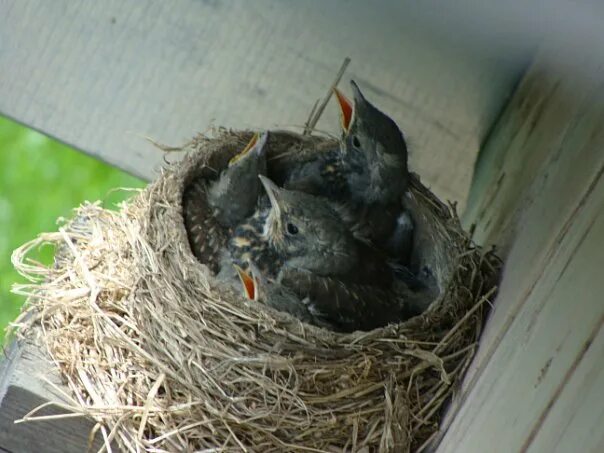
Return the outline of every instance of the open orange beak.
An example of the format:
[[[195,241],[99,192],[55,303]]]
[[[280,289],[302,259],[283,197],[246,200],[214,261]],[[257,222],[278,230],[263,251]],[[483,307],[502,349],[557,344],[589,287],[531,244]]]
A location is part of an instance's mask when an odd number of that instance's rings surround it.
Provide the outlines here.
[[[232,165],[248,153],[256,144],[259,138],[259,134],[255,132],[251,139],[242,151],[233,157],[229,160],[228,165]]]
[[[257,294],[256,287],[256,283],[253,277],[247,272],[243,270],[239,265],[233,264],[237,272],[242,283],[244,291],[244,295],[250,300],[256,300]]]
[[[353,105],[348,98],[345,97],[341,91],[334,87],[333,89],[339,104],[341,116],[341,123],[343,130],[347,132],[349,129],[353,113]]]

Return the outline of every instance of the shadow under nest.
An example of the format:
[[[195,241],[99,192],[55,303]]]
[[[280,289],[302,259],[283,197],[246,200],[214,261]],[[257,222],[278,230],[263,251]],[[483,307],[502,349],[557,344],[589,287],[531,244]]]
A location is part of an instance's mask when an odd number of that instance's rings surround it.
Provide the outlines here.
[[[191,450],[220,447],[233,450],[268,451],[299,450],[311,451],[374,450],[400,452],[424,448],[437,431],[442,412],[474,354],[485,313],[495,294],[500,264],[497,257],[476,247],[462,229],[454,211],[439,201],[414,175],[404,203],[415,223],[411,269],[429,268],[438,283],[439,294],[426,312],[407,321],[364,332],[338,333],[308,325],[260,303],[247,301],[241,294],[217,284],[212,267],[199,262],[191,252],[183,218],[183,196],[197,178],[213,178],[250,139],[252,133],[220,130],[211,138],[200,136],[182,148],[189,153],[116,213],[91,205],[80,208],[79,215],[61,234],[44,239],[58,244],[71,237],[69,249],[56,258],[53,276],[77,267],[82,282],[87,282],[81,263],[97,263],[93,273],[108,286],[99,292],[94,310],[83,296],[79,310],[92,310],[88,320],[79,312],[79,333],[64,327],[77,316],[66,308],[37,316],[36,321],[44,326],[49,350],[84,408],[128,449]],[[330,139],[276,131],[269,134],[268,175],[275,178],[294,159],[307,159],[327,145]],[[39,285],[28,310],[47,310],[52,291],[59,291],[62,283]],[[97,394],[111,410],[91,410],[100,403]],[[131,410],[131,406],[154,408],[145,412]],[[120,285],[108,290],[119,274]]]

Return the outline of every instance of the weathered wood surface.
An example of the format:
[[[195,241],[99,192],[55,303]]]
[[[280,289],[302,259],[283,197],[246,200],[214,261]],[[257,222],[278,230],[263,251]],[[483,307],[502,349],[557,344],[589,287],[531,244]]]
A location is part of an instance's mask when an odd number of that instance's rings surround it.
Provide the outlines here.
[[[472,451],[562,451],[600,452],[604,441],[604,397],[604,357],[601,344],[604,333],[604,281],[601,276],[604,265],[604,131],[604,87],[600,62],[586,57],[579,66],[581,73],[566,71],[550,62],[563,60],[567,55],[545,50],[530,69],[501,118],[486,147],[487,174],[477,175],[477,183],[482,185],[484,197],[479,204],[468,206],[467,221],[477,221],[476,237],[479,242],[500,244],[507,258],[500,293],[490,317],[477,356],[470,369],[458,398],[445,422],[438,452]]]
[[[88,445],[92,446],[90,451],[99,451],[103,444],[103,438],[100,431],[93,431],[95,424],[94,420],[79,416],[57,420],[44,420],[15,423],[41,405],[50,401],[55,403],[71,405],[67,396],[70,392],[59,379],[56,369],[39,347],[30,344],[14,342],[5,352],[0,368],[0,451],[15,453],[27,452],[72,453],[86,451]],[[43,408],[36,412],[35,416],[46,416],[69,413],[66,409],[54,405]],[[117,446],[113,444],[113,452]]]
[[[392,0],[380,3],[380,8],[362,0],[340,0],[331,2],[262,0],[256,1],[196,1],[164,2],[159,0],[86,2],[30,0],[22,1],[0,0],[0,109],[2,113],[146,179],[152,177],[163,156],[143,138],[148,136],[166,144],[180,144],[212,124],[237,128],[303,125],[316,99],[324,95],[344,57],[353,58],[346,76],[356,78],[368,97],[397,120],[410,137],[412,168],[442,197],[464,203],[471,180],[474,162],[481,142],[524,67],[524,60],[490,55],[486,48],[478,49],[455,40],[460,30],[450,30],[446,36],[435,37],[412,13],[415,7]],[[318,126],[333,132],[338,132],[337,109],[332,102]],[[341,86],[349,92],[346,81]]]
[[[149,177],[160,156],[140,138],[146,134],[166,143],[179,143],[215,119],[215,124],[252,127],[302,123],[316,97],[322,94],[344,55],[354,58],[349,75],[368,85],[367,94],[408,129],[415,149],[412,164],[439,193],[454,199],[465,191],[462,181],[477,147],[513,78],[507,64],[492,65],[465,53],[436,47],[428,41],[417,44],[418,29],[402,26],[401,9],[390,3],[379,12],[361,2],[335,2],[320,10],[309,2],[184,2],[169,5],[150,1],[136,8],[131,2],[107,2],[102,5],[36,1],[0,2],[0,111],[140,175]],[[477,221],[476,237],[479,242],[499,244],[507,262],[499,298],[489,321],[479,351],[458,398],[448,416],[437,451],[579,451],[604,451],[604,397],[603,269],[604,217],[604,94],[601,63],[575,56],[574,69],[583,67],[584,75],[566,72],[549,62],[566,60],[568,56],[544,53],[532,66],[489,137],[465,221]],[[11,406],[17,418],[27,413],[7,392],[22,389],[14,375],[35,377],[30,360],[5,360],[0,371],[0,438],[22,443],[29,434],[19,430],[28,425],[44,440],[51,429],[35,424],[8,425],[5,408]],[[65,425],[86,444],[92,422],[87,425]],[[1,443],[0,451],[36,451],[23,444]],[[333,109],[321,124],[333,129],[337,122]],[[361,23],[380,32],[356,34]],[[42,379],[29,379],[25,387],[40,386]],[[37,387],[32,394],[46,394],[50,389]],[[15,374],[17,361],[26,370]]]
[[[557,396],[556,404],[552,408],[547,418],[531,440],[529,451],[537,453],[558,451],[563,452],[604,452],[604,438],[601,434],[604,417],[604,331],[601,329],[591,345],[586,345],[584,356],[566,383]]]

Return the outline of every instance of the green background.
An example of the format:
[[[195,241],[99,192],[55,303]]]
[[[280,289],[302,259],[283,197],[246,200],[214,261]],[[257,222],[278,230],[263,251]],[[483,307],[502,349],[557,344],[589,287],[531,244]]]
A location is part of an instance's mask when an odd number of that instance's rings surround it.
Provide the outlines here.
[[[17,316],[24,298],[10,293],[12,283],[26,281],[13,270],[10,259],[12,251],[22,244],[34,238],[40,233],[57,229],[56,218],[70,216],[73,209],[84,201],[102,200],[104,206],[111,207],[129,196],[128,192],[115,191],[108,193],[114,187],[143,187],[142,181],[41,134],[0,116],[0,344],[3,343],[5,326]],[[52,251],[47,248],[41,250],[38,259],[47,264],[52,261]]]

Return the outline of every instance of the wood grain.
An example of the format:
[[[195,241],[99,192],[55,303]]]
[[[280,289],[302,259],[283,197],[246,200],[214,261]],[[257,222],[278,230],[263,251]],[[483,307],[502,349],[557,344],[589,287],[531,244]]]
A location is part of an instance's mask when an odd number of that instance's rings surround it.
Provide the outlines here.
[[[590,370],[603,368],[604,363],[594,344],[600,334],[604,317],[604,283],[600,276],[604,260],[601,245],[604,241],[604,138],[601,126],[604,121],[604,90],[598,61],[586,59],[579,75],[549,65],[555,58],[556,50],[544,50],[528,72],[494,131],[486,148],[490,153],[489,174],[481,183],[486,194],[478,206],[470,203],[467,220],[477,221],[477,237],[480,242],[501,244],[507,258],[501,289],[482,339],[479,351],[467,375],[463,387],[442,428],[444,435],[436,451],[540,451],[538,445],[554,446],[553,427],[567,427],[565,445],[584,445],[588,448],[569,451],[592,451],[603,442],[601,430],[590,430],[578,423],[594,416],[601,425],[604,400],[584,406],[575,386],[587,379],[587,392],[599,382],[599,377],[584,378]],[[578,407],[577,415],[566,413],[564,407]]]
[[[468,208],[465,220],[477,222],[475,239],[482,244],[497,244],[500,254],[507,259],[498,302],[492,311],[473,370],[477,368],[484,357],[490,356],[527,300],[574,223],[582,219],[586,202],[595,195],[604,171],[604,131],[600,126],[604,120],[604,91],[597,77],[590,78],[555,70],[547,63],[554,59],[551,50],[544,50],[527,74],[505,112],[484,152],[499,155],[500,162],[492,160],[488,182],[475,184],[483,189],[485,196],[478,210],[474,204]],[[586,60],[582,69],[597,74],[599,62]]]
[[[526,445],[528,452],[566,452],[575,451],[596,453],[604,451],[604,433],[602,433],[602,422],[604,418],[604,407],[602,403],[604,387],[604,330],[600,328],[595,339],[591,343],[585,344],[585,353],[577,368],[560,393],[540,428]]]
[[[438,452],[457,451],[471,441],[474,451],[523,451],[523,447],[530,444],[530,438],[537,435],[543,424],[551,414],[550,406],[555,405],[557,396],[564,390],[579,364],[586,359],[582,351],[593,339],[593,333],[601,328],[604,315],[602,300],[604,281],[599,277],[604,261],[600,246],[604,240],[604,197],[586,208],[585,220],[572,229],[533,290],[488,361],[480,364],[482,369],[470,390],[467,398],[452,423],[439,448]],[[592,440],[601,441],[602,432],[594,432]],[[604,195],[604,182],[598,189]]]
[[[33,421],[14,423],[44,403],[49,401],[61,404],[70,404],[62,392],[70,393],[60,379],[57,371],[39,346],[29,343],[15,342],[6,350],[6,355],[0,363],[0,451],[21,452],[73,453],[86,451],[90,434],[96,424],[94,420],[83,417],[68,418],[57,420]],[[35,415],[44,416],[62,414],[70,412],[57,406],[49,406],[38,411]],[[92,437],[91,451],[98,451],[103,444],[101,433],[97,431]],[[118,451],[117,446],[113,443],[113,451]]]
[[[330,2],[261,0],[253,2],[221,0],[165,2],[159,0],[87,2],[29,0],[23,1],[0,0],[0,112],[139,176],[151,179],[161,164],[162,155],[142,137],[149,136],[162,143],[179,144],[213,124],[237,128],[265,128],[303,125],[316,99],[323,96],[345,56],[353,58],[346,76],[357,80],[369,99],[399,122],[411,142],[411,166],[441,197],[465,203],[479,146],[525,65],[523,60],[496,57],[451,39],[434,36],[410,14],[411,7],[392,0],[380,3],[380,8],[361,0],[339,0]],[[334,133],[338,131],[337,107],[331,102],[318,126]],[[346,79],[340,86],[350,92]]]

